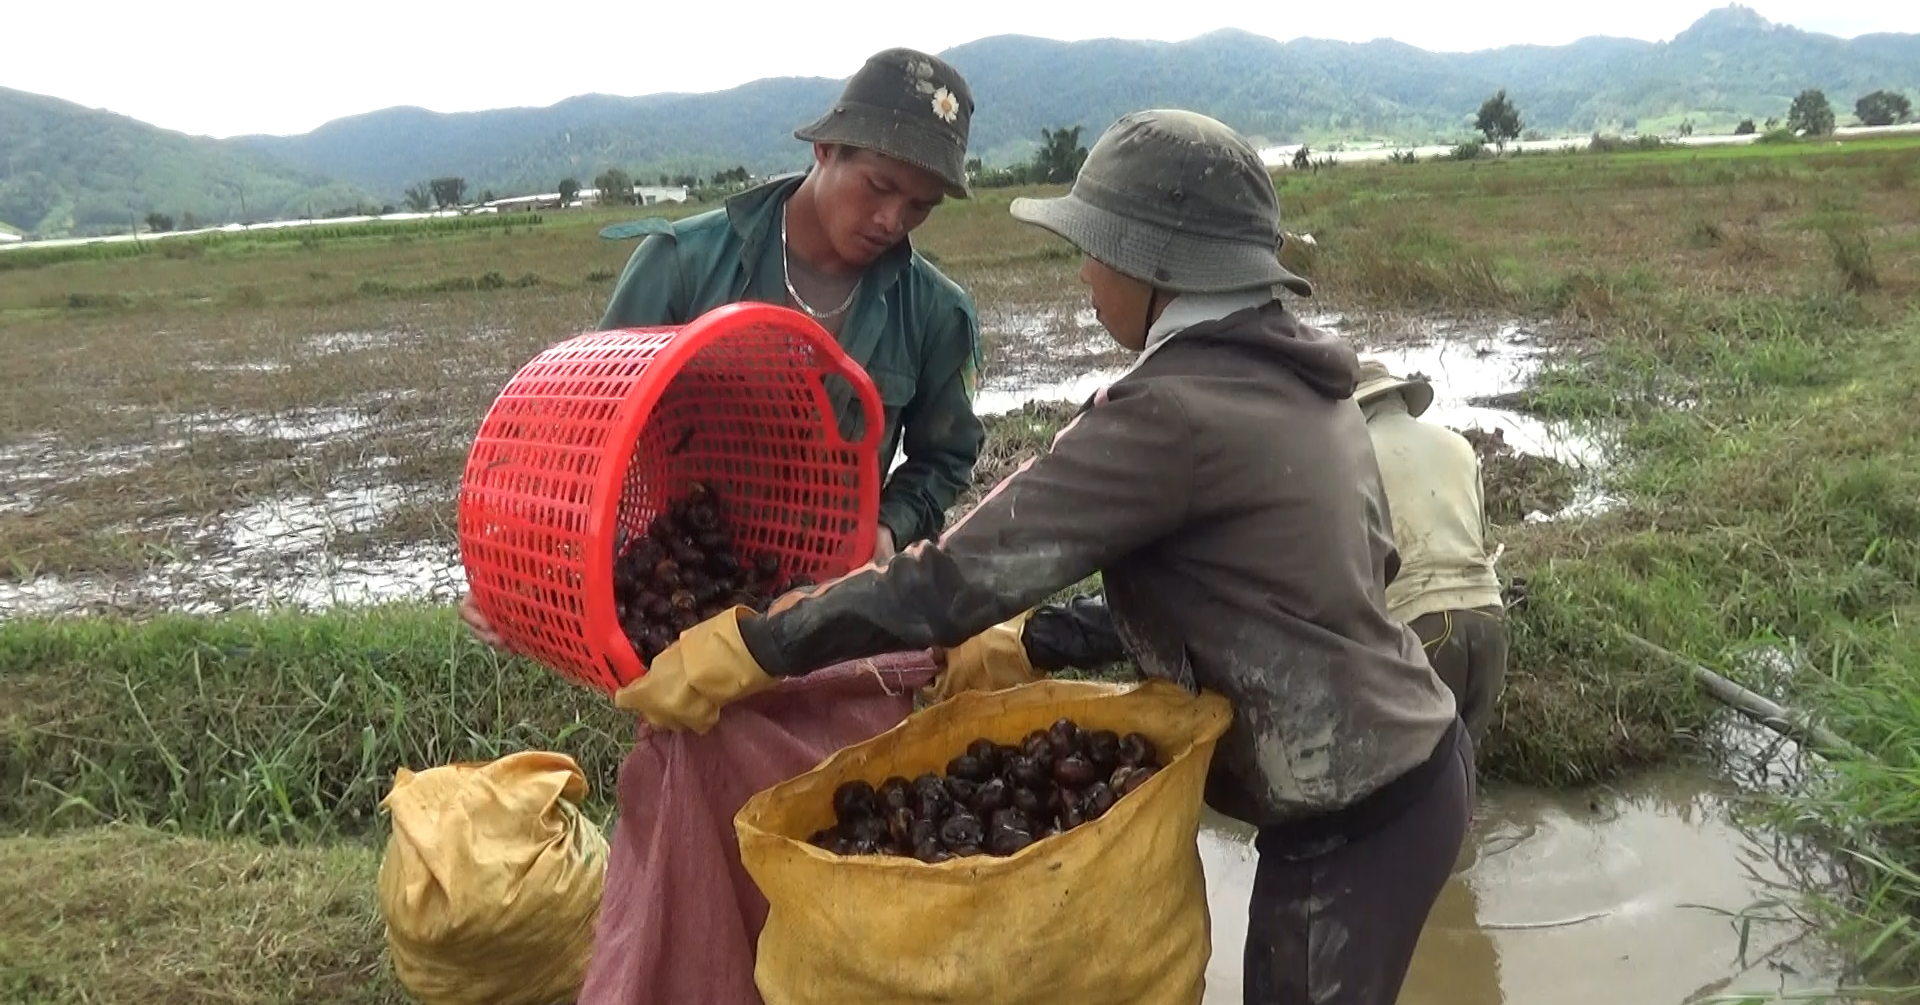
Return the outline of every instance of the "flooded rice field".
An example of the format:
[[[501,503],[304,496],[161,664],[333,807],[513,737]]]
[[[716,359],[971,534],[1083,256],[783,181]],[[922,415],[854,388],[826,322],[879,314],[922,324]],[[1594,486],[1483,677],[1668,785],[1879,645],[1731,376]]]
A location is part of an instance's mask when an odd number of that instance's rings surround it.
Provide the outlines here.
[[[0,615],[92,611],[219,610],[287,604],[311,607],[402,599],[452,602],[464,588],[453,532],[458,470],[471,429],[456,428],[431,387],[419,387],[256,411],[225,404],[194,410],[108,396],[91,407],[112,420],[113,435],[95,438],[67,429],[40,429],[0,444],[0,524],[58,551],[62,539],[88,538],[115,560],[47,571],[31,564],[0,571]],[[1437,389],[1430,417],[1457,428],[1482,430],[1490,480],[1517,459],[1591,473],[1605,446],[1570,429],[1485,403],[1527,385],[1545,357],[1546,343],[1521,326],[1480,327],[1428,321],[1376,336],[1350,336],[1398,372],[1425,372]],[[1041,308],[987,310],[981,315],[989,362],[976,407],[983,416],[1004,413],[1031,401],[1080,402],[1124,372],[1130,357],[1099,328],[1089,308],[1065,303]],[[456,340],[410,329],[274,333],[258,345],[191,342],[179,365],[213,402],[270,402],[320,365],[352,366],[358,374],[404,356],[410,369],[471,383],[452,358],[436,364],[433,352],[455,352]],[[1529,501],[1529,520],[1595,511],[1606,503],[1585,474],[1567,479],[1568,493]],[[1307,320],[1339,331],[1347,322],[1337,314]]]

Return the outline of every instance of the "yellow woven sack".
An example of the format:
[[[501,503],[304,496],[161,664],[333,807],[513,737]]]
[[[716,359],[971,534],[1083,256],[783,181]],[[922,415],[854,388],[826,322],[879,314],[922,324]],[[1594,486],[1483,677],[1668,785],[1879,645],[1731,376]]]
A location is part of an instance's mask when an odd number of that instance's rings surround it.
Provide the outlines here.
[[[771,906],[758,946],[756,983],[767,1005],[897,1005],[901,1003],[1198,1005],[1210,950],[1210,922],[1197,839],[1204,784],[1215,745],[1230,723],[1230,704],[1216,693],[1196,696],[1160,680],[1131,685],[1045,680],[1002,690],[965,692],[910,717],[874,739],[840,750],[812,770],[753,796],[735,817],[743,863]],[[976,856],[932,864],[895,856],[837,856],[807,843],[806,836],[835,823],[830,796],[841,783],[939,771],[977,737],[1010,744],[1065,715],[1088,729],[1141,732],[1153,740],[1167,766],[1101,817],[1004,858]]]
[[[427,1005],[546,1005],[572,1001],[581,987],[591,953],[604,880],[607,844],[598,827],[581,816],[576,805],[587,794],[587,780],[572,758],[560,753],[534,751],[512,754],[490,762],[452,764],[416,773],[401,767],[382,806],[392,814],[392,832],[378,877],[378,894],[395,975],[410,994]]]

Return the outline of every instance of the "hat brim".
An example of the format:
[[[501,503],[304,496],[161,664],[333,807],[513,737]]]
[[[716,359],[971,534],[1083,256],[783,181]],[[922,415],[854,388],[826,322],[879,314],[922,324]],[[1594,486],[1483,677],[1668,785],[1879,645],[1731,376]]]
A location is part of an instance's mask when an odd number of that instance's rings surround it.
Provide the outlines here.
[[[1413,380],[1397,378],[1388,378],[1365,383],[1356,388],[1354,395],[1357,404],[1364,405],[1391,393],[1399,393],[1406,403],[1409,415],[1417,418],[1427,411],[1434,399],[1435,393],[1430,383],[1423,379]]]
[[[1302,297],[1312,297],[1311,283],[1281,265],[1276,249],[1213,239],[1123,217],[1089,204],[1072,194],[1051,199],[1015,198],[1009,209],[1015,220],[1049,230],[1119,273],[1172,292],[1213,293],[1281,286]]]
[[[869,150],[925,170],[941,180],[949,197],[970,200],[972,193],[965,174],[964,151],[956,158],[952,144],[936,129],[908,120],[888,110],[856,105],[842,104],[821,118],[795,131],[794,137],[805,142],[843,145]]]

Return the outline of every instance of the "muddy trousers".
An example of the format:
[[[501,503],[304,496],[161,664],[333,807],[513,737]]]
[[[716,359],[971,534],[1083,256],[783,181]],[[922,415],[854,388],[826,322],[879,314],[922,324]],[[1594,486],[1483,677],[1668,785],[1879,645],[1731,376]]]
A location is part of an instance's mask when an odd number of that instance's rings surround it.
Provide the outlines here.
[[[1244,966],[1244,1005],[1395,1005],[1421,932],[1466,838],[1474,796],[1473,743],[1458,719],[1426,765],[1407,773],[1419,788],[1384,820],[1361,820],[1332,834],[1263,828],[1255,842],[1259,856],[1251,898]]]
[[[1453,693],[1459,713],[1475,744],[1481,744],[1492,719],[1495,703],[1505,681],[1509,650],[1509,633],[1503,607],[1488,607],[1434,612],[1414,619],[1409,625],[1419,637],[1430,664]]]

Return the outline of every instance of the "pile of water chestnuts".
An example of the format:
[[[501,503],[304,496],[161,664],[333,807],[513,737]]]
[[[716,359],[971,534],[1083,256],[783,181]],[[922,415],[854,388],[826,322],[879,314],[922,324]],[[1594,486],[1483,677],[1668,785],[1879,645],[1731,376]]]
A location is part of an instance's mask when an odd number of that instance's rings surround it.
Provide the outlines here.
[[[773,599],[790,590],[815,584],[813,579],[803,574],[783,575],[779,556],[768,551],[749,556],[739,548],[720,497],[702,482],[695,482],[652,521],[645,535],[632,540],[614,560],[613,582],[617,616],[630,643],[649,661],[667,648],[687,629],[738,604],[763,613]]]
[[[1161,769],[1155,744],[1143,734],[1084,729],[1065,716],[1046,729],[1033,731],[1017,745],[1003,745],[986,738],[976,739],[947,763],[944,774],[929,771],[911,780],[895,775],[876,787],[860,779],[841,784],[832,795],[836,826],[813,833],[808,842],[838,855],[906,855],[930,864],[973,855],[1009,856],[1033,843],[1099,818]]]

